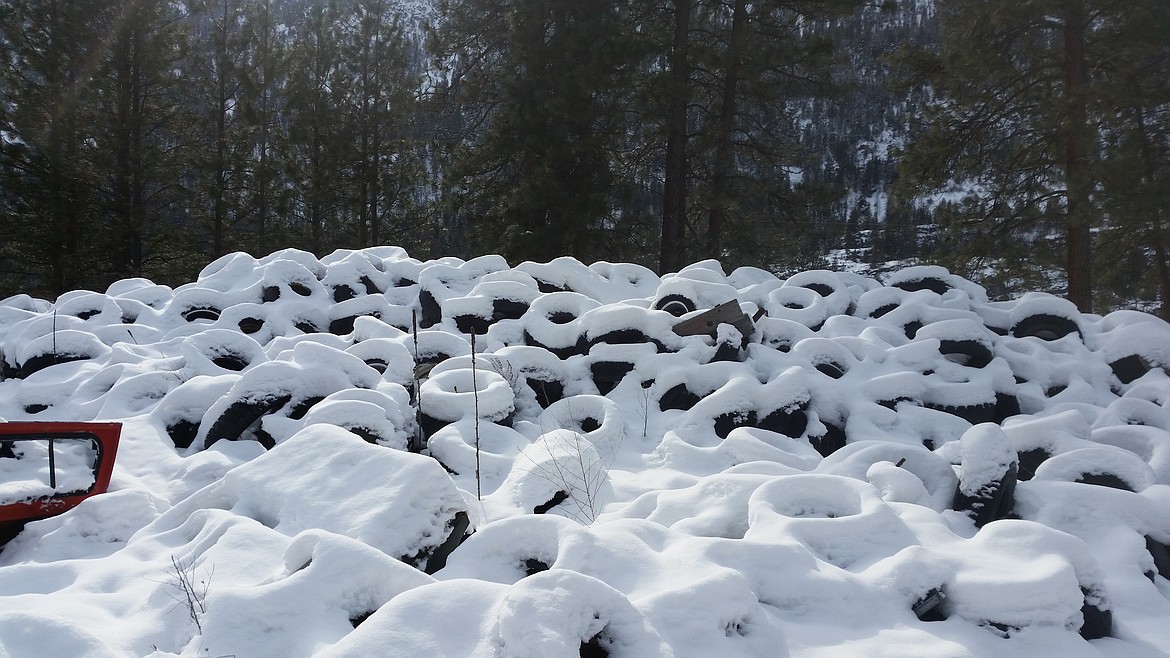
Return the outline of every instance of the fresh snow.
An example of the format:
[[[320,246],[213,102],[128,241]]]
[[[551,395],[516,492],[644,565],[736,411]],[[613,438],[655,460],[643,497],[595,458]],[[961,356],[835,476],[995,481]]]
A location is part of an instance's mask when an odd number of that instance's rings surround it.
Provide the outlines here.
[[[396,246],[315,255],[289,249],[258,259],[237,252],[214,261],[195,281],[173,289],[142,279],[119,280],[104,292],[73,291],[52,302],[19,295],[0,301],[0,420],[117,420],[124,424],[111,490],[58,517],[31,523],[0,552],[0,657],[105,656],[615,656],[1163,656],[1170,652],[1170,325],[1144,313],[1081,314],[1066,301],[1040,293],[996,302],[979,286],[935,266],[904,268],[881,280],[818,269],[779,279],[766,271],[703,261],[661,278],[640,265],[557,260],[511,267],[499,256],[418,261]],[[756,320],[750,332],[722,323],[705,335],[679,336],[672,327],[730,300]],[[0,454],[0,496],[23,498],[48,493],[26,460]],[[58,457],[68,479],[90,458],[79,447]]]

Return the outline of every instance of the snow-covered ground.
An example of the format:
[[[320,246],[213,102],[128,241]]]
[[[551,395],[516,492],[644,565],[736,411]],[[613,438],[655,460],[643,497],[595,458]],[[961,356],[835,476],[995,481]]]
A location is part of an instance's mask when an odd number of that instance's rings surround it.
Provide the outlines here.
[[[1064,300],[1041,294],[992,303],[982,288],[935,267],[909,267],[878,281],[853,274],[810,270],[782,280],[764,271],[702,262],[663,278],[637,265],[560,260],[509,267],[499,256],[420,262],[396,247],[315,256],[290,249],[259,259],[235,253],[210,264],[195,282],[173,289],[139,279],[119,281],[103,293],[76,290],[51,303],[19,295],[0,301],[0,418],[10,420],[120,420],[124,425],[111,490],[58,517],[32,523],[0,552],[0,656],[532,656],[1162,656],[1170,653],[1170,325],[1141,312],[1083,315]],[[755,323],[716,324],[685,337],[674,328],[729,300]]]

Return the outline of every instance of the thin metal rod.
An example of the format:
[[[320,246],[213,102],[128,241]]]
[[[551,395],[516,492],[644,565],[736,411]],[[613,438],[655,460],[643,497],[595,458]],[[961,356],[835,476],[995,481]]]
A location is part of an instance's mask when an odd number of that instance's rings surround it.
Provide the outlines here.
[[[48,441],[49,459],[50,479],[50,487],[55,491],[57,487],[55,468],[55,449],[54,445],[55,441],[53,438],[49,438]]]

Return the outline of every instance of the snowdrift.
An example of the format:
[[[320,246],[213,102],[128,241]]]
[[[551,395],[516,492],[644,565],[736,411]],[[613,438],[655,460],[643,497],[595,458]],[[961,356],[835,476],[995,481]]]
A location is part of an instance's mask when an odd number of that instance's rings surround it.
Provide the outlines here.
[[[1167,655],[1170,642],[1170,325],[1149,315],[1121,310],[1101,318],[1042,293],[992,302],[981,287],[936,267],[910,267],[879,281],[850,274],[808,270],[782,280],[763,270],[700,262],[663,278],[637,265],[558,260],[510,267],[500,256],[420,262],[397,247],[314,255],[289,249],[258,259],[237,252],[210,264],[194,282],[173,289],[140,279],[121,280],[103,293],[77,290],[50,302],[20,295],[0,301],[0,418],[7,420],[119,420],[125,425],[111,489],[61,516],[29,524],[0,554],[0,656],[768,656]],[[729,301],[743,315],[735,323],[703,322]]]

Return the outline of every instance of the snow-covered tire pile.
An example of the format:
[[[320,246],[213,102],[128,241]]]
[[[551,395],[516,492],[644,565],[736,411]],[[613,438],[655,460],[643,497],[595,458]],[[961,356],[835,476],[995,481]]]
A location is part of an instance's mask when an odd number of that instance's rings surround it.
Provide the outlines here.
[[[286,250],[259,259],[232,253],[207,266],[196,281],[173,289],[137,278],[47,301],[19,295],[0,301],[0,420],[122,420],[126,429],[111,491],[60,517],[32,523],[0,555],[0,654],[24,655],[20,638],[55,634],[98,655],[430,655],[438,656],[999,655],[1034,652],[1121,656],[1170,654],[1170,324],[1138,312],[1085,315],[1064,300],[1040,294],[992,302],[981,287],[937,267],[910,267],[880,280],[819,270],[787,277],[705,261],[663,277],[637,265],[558,260],[511,267],[499,256],[421,261],[392,246],[326,255]],[[707,334],[680,336],[675,327],[729,301],[755,322],[717,325]],[[191,606],[168,603],[185,578],[205,579]],[[64,601],[68,614],[45,614]]]

